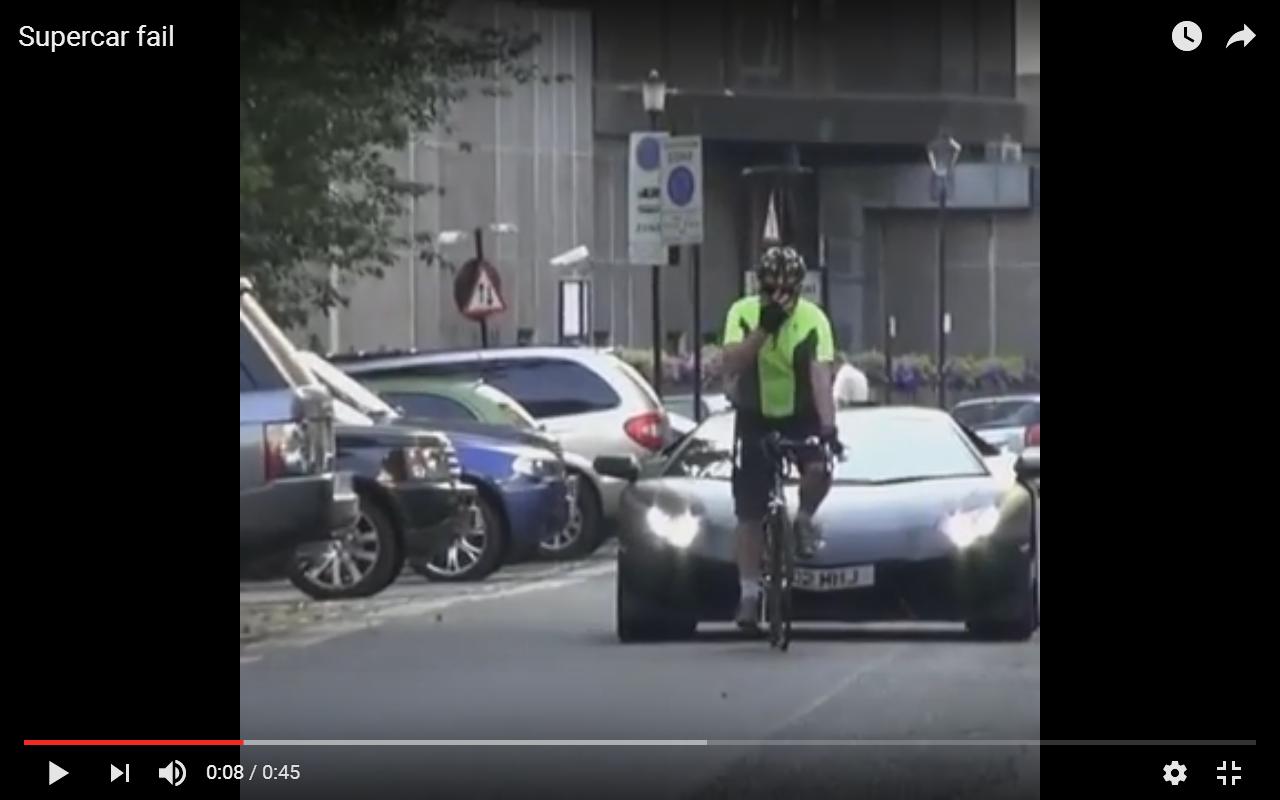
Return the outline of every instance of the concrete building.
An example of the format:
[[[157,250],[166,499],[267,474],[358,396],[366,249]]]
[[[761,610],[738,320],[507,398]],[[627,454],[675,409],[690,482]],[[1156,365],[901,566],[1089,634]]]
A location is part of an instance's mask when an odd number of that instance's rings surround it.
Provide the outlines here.
[[[648,127],[638,88],[649,69],[659,69],[671,88],[662,127],[704,137],[705,242],[702,251],[703,334],[717,332],[759,245],[768,195],[743,170],[797,158],[813,175],[792,188],[787,226],[813,264],[825,260],[828,308],[841,346],[851,352],[884,347],[888,315],[896,317],[895,352],[931,352],[936,348],[937,213],[923,147],[944,125],[965,146],[953,189],[948,236],[948,306],[953,316],[950,353],[1039,355],[1039,3],[1009,0],[865,2],[826,0],[656,1],[462,4],[462,13],[500,25],[519,24],[543,35],[535,60],[546,72],[568,74],[569,82],[520,86],[506,99],[476,95],[457,106],[451,135],[424,133],[398,160],[405,173],[445,188],[444,195],[421,198],[403,225],[406,234],[513,222],[518,233],[486,236],[485,254],[500,270],[509,310],[490,324],[493,340],[511,344],[525,328],[541,343],[555,342],[559,328],[558,281],[565,276],[547,261],[581,243],[590,249],[590,328],[625,346],[650,346],[650,270],[626,265],[628,133]],[[347,348],[470,346],[479,342],[478,328],[455,311],[449,271],[417,263],[407,251],[403,268],[353,288],[351,306],[332,323],[318,320],[313,330],[328,344]],[[664,328],[691,336],[690,269],[684,263],[664,269]],[[1021,145],[1021,161],[988,159],[989,144],[1006,138]],[[469,238],[455,253],[459,261],[470,253]]]

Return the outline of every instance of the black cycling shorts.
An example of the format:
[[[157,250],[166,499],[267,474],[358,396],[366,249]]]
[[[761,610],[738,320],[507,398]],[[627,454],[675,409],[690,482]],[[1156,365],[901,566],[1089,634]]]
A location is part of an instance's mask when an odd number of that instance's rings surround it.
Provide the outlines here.
[[[764,446],[764,438],[775,430],[788,439],[801,439],[820,436],[821,426],[816,419],[790,417],[776,420],[738,413],[735,420],[735,447],[732,479],[735,513],[740,520],[755,522],[762,520],[767,511],[769,495],[773,482],[772,466]],[[826,452],[820,444],[798,450],[796,456],[802,467],[818,461],[826,467]]]

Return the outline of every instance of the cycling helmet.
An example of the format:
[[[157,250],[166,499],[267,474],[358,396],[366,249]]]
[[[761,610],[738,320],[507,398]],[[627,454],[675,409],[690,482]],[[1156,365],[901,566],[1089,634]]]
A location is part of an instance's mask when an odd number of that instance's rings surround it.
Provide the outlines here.
[[[757,266],[756,272],[759,285],[763,287],[775,287],[792,290],[796,290],[802,285],[806,269],[803,257],[791,246],[771,246],[764,251]]]

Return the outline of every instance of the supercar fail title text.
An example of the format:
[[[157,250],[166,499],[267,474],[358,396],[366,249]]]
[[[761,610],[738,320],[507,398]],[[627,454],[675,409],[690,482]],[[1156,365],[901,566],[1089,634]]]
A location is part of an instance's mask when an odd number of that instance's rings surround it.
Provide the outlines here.
[[[170,25],[154,28],[143,25],[134,30],[80,30],[72,31],[50,30],[38,30],[29,25],[19,28],[18,44],[23,47],[35,47],[56,52],[59,48],[74,47],[174,47],[174,26]]]

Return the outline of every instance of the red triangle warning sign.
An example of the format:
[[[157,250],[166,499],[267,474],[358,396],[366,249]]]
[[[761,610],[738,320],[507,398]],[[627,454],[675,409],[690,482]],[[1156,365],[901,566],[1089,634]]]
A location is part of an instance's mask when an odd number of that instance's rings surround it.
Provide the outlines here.
[[[505,311],[506,307],[499,291],[492,280],[487,270],[481,269],[478,273],[469,301],[462,312],[468,316],[482,317]]]

